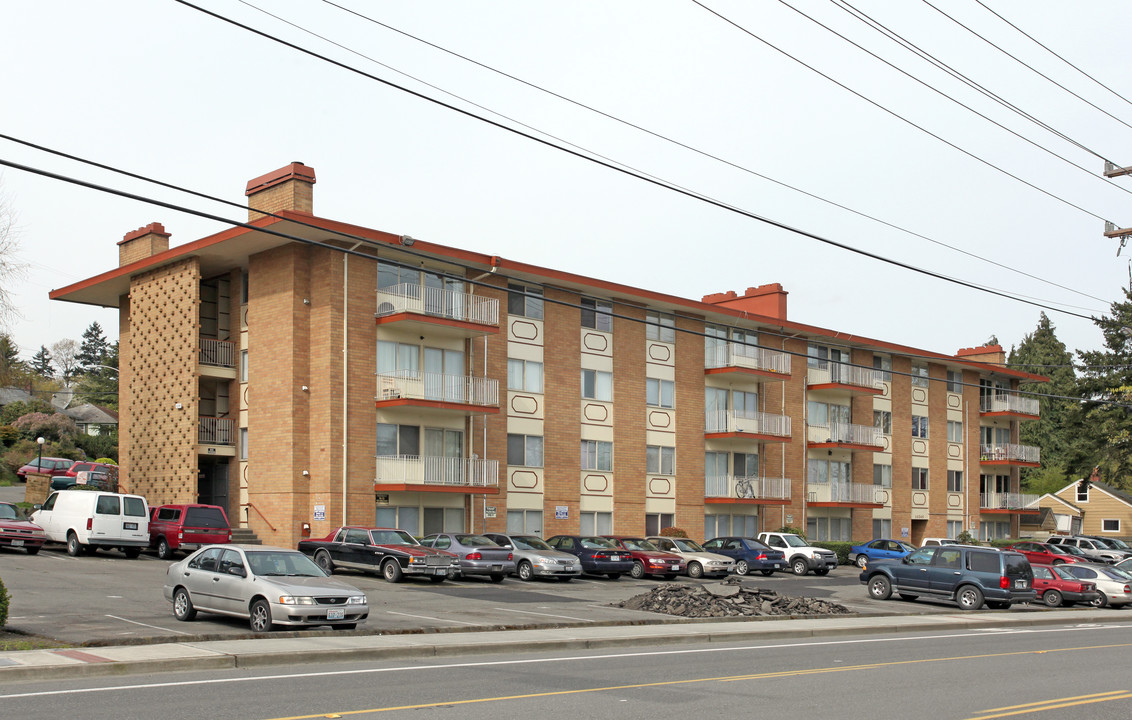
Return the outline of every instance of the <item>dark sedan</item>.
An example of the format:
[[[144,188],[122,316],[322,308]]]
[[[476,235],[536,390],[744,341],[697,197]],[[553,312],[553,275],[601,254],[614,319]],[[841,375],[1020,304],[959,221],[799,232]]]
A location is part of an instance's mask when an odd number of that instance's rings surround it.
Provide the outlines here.
[[[342,527],[323,538],[303,540],[298,543],[298,551],[313,558],[316,564],[329,574],[337,567],[349,568],[369,572],[380,573],[388,582],[399,582],[404,575],[425,575],[433,582],[441,582],[448,578],[456,576],[459,571],[458,559],[453,554],[424,547],[411,535],[405,531],[388,528]]]
[[[781,571],[787,568],[785,556],[782,551],[773,549],[755,538],[739,537],[718,537],[703,543],[702,547],[709,552],[721,554],[736,560],[735,571],[737,575],[746,575],[753,570],[758,570],[765,576],[770,576],[776,571]]]
[[[548,539],[547,544],[557,550],[573,554],[581,560],[583,573],[607,576],[611,579],[617,579],[623,574],[631,572],[635,564],[629,552],[619,548],[611,541],[602,537],[592,536],[558,535]]]
[[[661,551],[649,541],[639,537],[603,536],[612,541],[621,548],[630,552],[634,563],[630,573],[635,579],[643,579],[650,575],[660,575],[668,579],[673,579],[679,574],[686,570],[686,562],[682,556],[671,553]]]

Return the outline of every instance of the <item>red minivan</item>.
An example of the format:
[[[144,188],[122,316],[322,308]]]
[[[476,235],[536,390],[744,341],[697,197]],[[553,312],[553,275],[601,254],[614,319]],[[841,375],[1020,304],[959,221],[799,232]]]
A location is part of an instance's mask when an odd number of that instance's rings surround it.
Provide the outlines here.
[[[208,544],[225,544],[231,542],[231,530],[225,511],[220,506],[196,504],[159,505],[150,509],[150,549],[155,549],[160,559],[171,559],[177,550],[191,551]]]

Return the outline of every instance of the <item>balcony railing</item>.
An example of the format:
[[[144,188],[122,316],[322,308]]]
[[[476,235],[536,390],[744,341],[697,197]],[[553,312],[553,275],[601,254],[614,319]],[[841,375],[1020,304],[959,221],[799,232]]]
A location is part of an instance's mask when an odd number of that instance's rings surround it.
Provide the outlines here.
[[[462,487],[494,487],[498,485],[499,464],[497,460],[466,458],[418,456],[378,456],[376,464],[377,468],[376,483],[401,483],[419,485],[451,486]]]
[[[429,287],[423,285],[406,283],[377,290],[377,317],[401,313],[414,313],[485,325],[499,325],[499,303],[497,299],[474,295],[460,291]]]
[[[839,482],[830,483],[809,483],[808,502],[828,502],[852,504],[883,504],[885,488],[874,484]]]
[[[873,369],[847,365],[825,361],[815,361],[811,359],[807,372],[807,383],[811,385],[834,384],[847,385],[873,389],[883,389],[883,376],[882,371]]]
[[[980,493],[980,509],[989,509],[1018,510],[1025,509],[1037,509],[1039,497],[1037,494],[998,492]]]
[[[755,412],[721,411],[710,411],[705,413],[705,433],[737,432],[789,438],[791,434],[791,420],[789,416]]]
[[[235,347],[235,342],[204,338],[199,338],[198,361],[201,364],[229,368],[236,368]]]
[[[378,401],[404,398],[483,406],[497,406],[499,402],[499,389],[498,380],[490,378],[462,376],[437,373],[405,371],[387,372],[378,375]]]
[[[826,425],[808,424],[807,429],[807,439],[809,443],[841,443],[857,445],[876,446],[880,447],[883,443],[881,430],[874,426],[868,426],[845,423],[834,423]]]
[[[729,343],[705,348],[705,369],[730,367],[745,368],[783,374],[789,374],[791,369],[791,356],[782,352],[733,343]]]
[[[980,398],[980,412],[985,413],[1012,413],[1035,416],[1040,415],[1039,402],[1036,398],[1024,397],[1012,394],[997,394]]]
[[[980,461],[985,462],[1004,461],[1011,462],[1040,463],[1040,448],[1036,447],[1014,444],[1003,444],[999,445],[980,445]]]
[[[728,498],[789,500],[791,496],[791,479],[737,476],[707,476],[705,480],[705,497]]]
[[[235,446],[235,430],[234,419],[203,416],[199,416],[198,439],[199,444]]]

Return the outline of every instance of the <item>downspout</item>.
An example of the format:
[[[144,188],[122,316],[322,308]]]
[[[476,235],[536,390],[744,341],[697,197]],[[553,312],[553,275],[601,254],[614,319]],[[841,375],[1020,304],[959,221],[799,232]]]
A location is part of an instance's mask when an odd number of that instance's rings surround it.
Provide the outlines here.
[[[348,441],[348,390],[349,386],[348,375],[349,300],[348,289],[348,262],[350,253],[358,248],[362,243],[358,242],[347,252],[343,254],[343,332],[342,355],[343,377],[342,398],[342,450],[341,454],[342,466],[341,482],[342,486],[342,516],[341,525],[347,525],[347,513]]]

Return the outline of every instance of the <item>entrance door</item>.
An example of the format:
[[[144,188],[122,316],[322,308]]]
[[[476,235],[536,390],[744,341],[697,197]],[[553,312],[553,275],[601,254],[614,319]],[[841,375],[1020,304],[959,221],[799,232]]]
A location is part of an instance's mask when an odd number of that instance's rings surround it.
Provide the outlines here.
[[[202,463],[199,468],[198,481],[198,502],[201,504],[216,505],[224,508],[231,518],[230,510],[228,506],[229,498],[229,467],[226,462]]]

